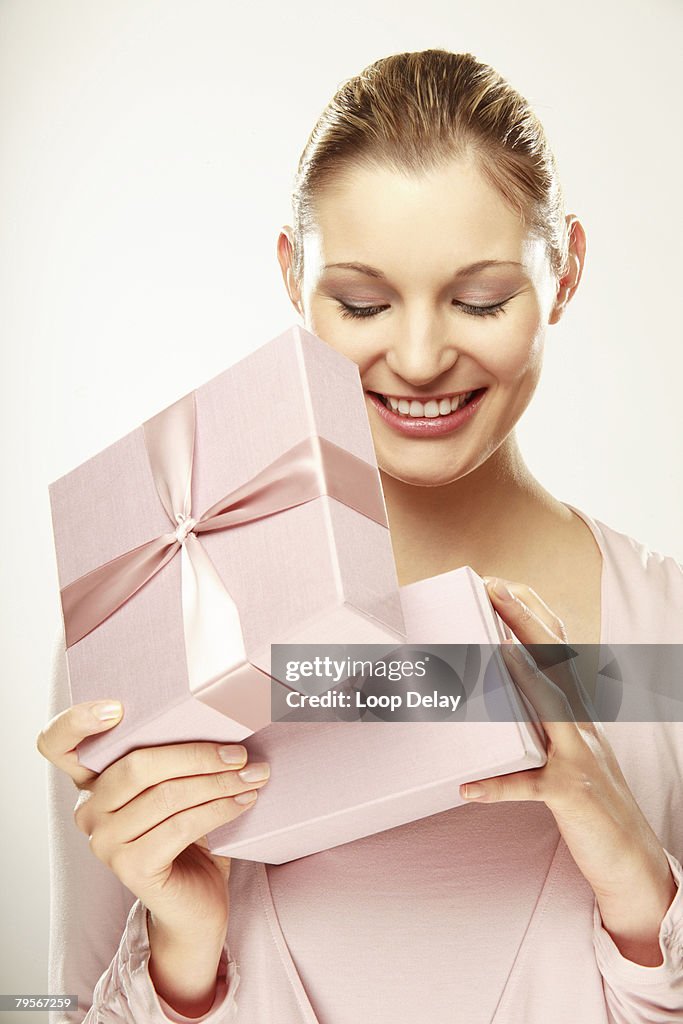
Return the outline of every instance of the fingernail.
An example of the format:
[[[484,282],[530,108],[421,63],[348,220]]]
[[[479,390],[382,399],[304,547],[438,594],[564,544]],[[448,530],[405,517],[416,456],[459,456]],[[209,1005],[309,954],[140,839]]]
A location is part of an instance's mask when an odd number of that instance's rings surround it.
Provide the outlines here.
[[[253,803],[256,799],[258,794],[257,791],[250,791],[243,793],[239,794],[234,797],[235,802],[242,804],[248,804]]]
[[[98,721],[104,721],[116,719],[120,717],[122,713],[122,706],[120,702],[113,702],[101,702],[91,706],[90,711]]]
[[[270,772],[269,765],[264,762],[259,763],[253,763],[237,773],[242,781],[253,782],[260,781],[268,778]]]
[[[495,579],[493,586],[494,593],[502,600],[514,600],[514,595],[503,581],[499,579]]]
[[[481,784],[477,782],[473,783],[465,784],[463,795],[466,799],[479,797],[485,795],[485,787]]]
[[[223,745],[218,748],[218,753],[221,759],[227,764],[235,766],[244,764],[247,757],[247,753],[246,748],[240,745]]]

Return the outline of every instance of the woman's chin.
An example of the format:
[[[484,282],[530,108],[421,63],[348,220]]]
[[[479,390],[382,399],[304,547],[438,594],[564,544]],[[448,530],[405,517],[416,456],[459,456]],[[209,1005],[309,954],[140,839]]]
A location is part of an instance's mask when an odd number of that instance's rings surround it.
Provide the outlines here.
[[[432,466],[423,464],[411,466],[405,463],[378,457],[378,466],[384,477],[392,478],[402,483],[418,487],[438,487],[450,484],[468,474],[473,467],[469,465],[465,466],[460,465],[445,467],[441,464]]]

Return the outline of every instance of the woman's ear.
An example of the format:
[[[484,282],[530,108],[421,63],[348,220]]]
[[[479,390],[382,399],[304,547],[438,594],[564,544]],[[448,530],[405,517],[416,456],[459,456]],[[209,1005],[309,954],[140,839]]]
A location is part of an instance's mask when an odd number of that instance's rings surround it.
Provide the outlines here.
[[[585,232],[581,223],[575,215],[569,213],[566,218],[567,231],[569,236],[568,257],[567,265],[564,273],[558,281],[556,298],[551,310],[548,323],[553,324],[558,322],[562,315],[566,306],[575,293],[581,278],[585,261],[586,243]]]
[[[279,235],[277,243],[277,255],[286,289],[291,301],[299,314],[303,317],[303,307],[300,289],[296,281],[293,269],[293,259],[294,253],[293,230],[289,225],[284,225]]]

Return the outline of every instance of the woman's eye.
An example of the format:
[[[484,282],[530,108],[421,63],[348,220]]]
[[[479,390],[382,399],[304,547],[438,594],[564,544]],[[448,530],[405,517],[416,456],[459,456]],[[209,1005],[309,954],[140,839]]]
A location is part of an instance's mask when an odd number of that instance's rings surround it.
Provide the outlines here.
[[[491,305],[473,305],[461,302],[457,300],[453,300],[453,304],[467,314],[475,316],[495,316],[505,311],[505,307],[507,300]]]
[[[360,318],[373,316],[389,307],[386,306],[353,306],[338,300],[341,308],[341,315],[346,318]]]
[[[452,304],[467,314],[480,317],[487,316],[495,316],[505,311],[507,299],[499,303],[488,305],[472,305],[454,299]],[[342,316],[346,318],[364,318],[376,315],[389,307],[384,305],[364,306],[353,306],[338,300]]]

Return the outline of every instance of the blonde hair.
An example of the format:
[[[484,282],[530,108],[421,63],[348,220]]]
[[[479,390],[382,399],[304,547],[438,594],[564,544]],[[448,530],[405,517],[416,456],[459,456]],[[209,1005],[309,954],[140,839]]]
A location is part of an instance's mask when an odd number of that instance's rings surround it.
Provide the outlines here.
[[[469,53],[454,53],[441,48],[395,54],[375,61],[356,76],[344,81],[314,126],[299,162],[292,194],[294,246],[293,271],[297,282],[303,277],[303,236],[315,223],[315,199],[328,184],[343,179],[345,171],[359,165],[367,167],[387,166],[398,173],[422,174],[472,152],[483,174],[517,213],[524,224],[545,240],[552,270],[559,278],[567,267],[568,245],[563,196],[556,165],[543,128],[527,101],[492,68]]]

